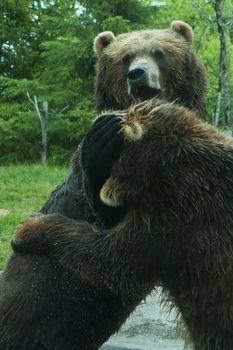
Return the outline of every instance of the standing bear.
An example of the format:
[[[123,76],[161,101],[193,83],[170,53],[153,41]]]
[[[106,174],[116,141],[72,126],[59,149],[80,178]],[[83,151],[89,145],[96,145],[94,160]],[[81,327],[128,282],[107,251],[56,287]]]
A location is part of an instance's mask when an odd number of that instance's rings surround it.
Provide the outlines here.
[[[99,264],[109,247],[110,252],[116,236],[115,231],[127,217],[131,207],[127,202],[114,208],[100,200],[100,191],[110,175],[113,163],[118,160],[124,145],[124,136],[122,132],[122,118],[118,118],[112,111],[115,107],[119,111],[128,110],[132,106],[155,97],[165,101],[176,101],[176,103],[196,112],[198,116],[205,116],[205,105],[203,95],[205,87],[205,74],[203,66],[190,48],[193,35],[191,27],[184,22],[174,21],[170,29],[133,32],[116,37],[110,32],[99,34],[95,40],[94,47],[98,57],[96,83],[96,101],[98,113],[111,109],[97,120],[75,154],[72,161],[72,170],[69,176],[53,193],[41,211],[45,216],[39,217],[25,223],[18,233],[14,245],[14,252],[8,262],[0,280],[0,350],[70,349],[89,350],[97,349],[116,331],[145,296],[150,293],[158,279],[154,277],[141,280],[141,276],[133,269],[128,277],[128,259],[143,270],[144,256],[139,254],[136,260],[126,245],[121,254],[100,266]],[[100,270],[99,274],[86,278],[86,269],[94,260],[95,255],[90,259],[92,247],[92,239],[97,239],[102,247],[98,257],[94,263]],[[59,246],[66,256],[62,262],[49,252],[47,248],[56,246],[56,235],[52,235],[54,230],[71,239],[71,245],[65,240],[63,245],[59,241]],[[85,255],[85,267],[78,272],[76,261],[81,248],[80,258]],[[44,235],[36,235],[34,220],[45,228]],[[103,280],[106,269],[111,272],[111,279],[118,282],[113,285],[109,279]],[[141,244],[142,251],[147,251],[147,247],[143,248],[143,240],[139,237],[134,241],[135,247]],[[73,239],[79,230],[84,232],[87,226],[89,231],[78,236],[77,245],[73,243]],[[132,236],[132,242],[135,227],[132,225],[125,238]],[[32,238],[33,245],[29,245],[25,237]],[[104,240],[105,234],[112,238],[110,246],[108,239]],[[99,228],[110,230],[99,234]],[[51,243],[50,232],[55,240]],[[54,221],[47,225],[46,219]],[[31,254],[35,242],[35,253]],[[41,240],[36,242],[37,236]],[[70,269],[73,265],[74,271]]]
[[[103,185],[99,194],[102,201],[112,207],[124,206],[127,210],[124,219],[116,226],[110,229],[102,230],[87,223],[80,223],[57,214],[52,214],[33,219],[23,224],[16,234],[14,245],[16,252],[36,254],[53,257],[59,266],[84,282],[100,289],[107,285],[116,293],[128,294],[143,287],[148,287],[159,282],[181,314],[190,334],[195,350],[233,350],[233,167],[233,140],[198,118],[194,112],[173,103],[162,102],[155,99],[132,107],[128,110],[115,112],[122,121],[122,131],[124,141],[120,156],[113,166],[110,176]]]
[[[204,96],[206,85],[205,69],[191,48],[193,37],[192,27],[181,21],[173,21],[170,29],[160,30],[147,30],[132,32],[115,37],[112,32],[102,32],[94,39],[94,49],[98,58],[96,70],[96,109],[98,114],[109,111],[109,116],[105,116],[102,121],[97,123],[88,134],[80,151],[80,146],[73,157],[71,173],[68,177],[52,194],[41,210],[45,214],[55,212],[59,212],[76,220],[85,220],[91,223],[96,223],[100,226],[111,227],[118,223],[124,213],[120,208],[113,210],[99,201],[99,191],[102,185],[109,175],[113,162],[119,155],[119,151],[122,141],[121,136],[118,132],[121,127],[119,120],[112,115],[112,110],[123,110],[142,101],[155,97],[176,103],[194,111],[203,119],[206,115],[206,107]]]

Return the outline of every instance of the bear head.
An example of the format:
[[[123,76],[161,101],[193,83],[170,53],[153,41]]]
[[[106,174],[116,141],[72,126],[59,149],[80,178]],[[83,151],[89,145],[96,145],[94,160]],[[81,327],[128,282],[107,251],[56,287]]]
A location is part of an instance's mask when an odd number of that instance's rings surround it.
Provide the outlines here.
[[[206,108],[203,95],[206,87],[205,69],[200,61],[192,50],[191,45],[193,38],[193,32],[191,27],[183,21],[174,21],[171,25],[170,29],[158,30],[159,29],[137,31],[119,35],[115,37],[113,33],[108,31],[99,34],[94,41],[94,49],[98,57],[96,80],[96,99],[97,109],[99,112],[111,109],[123,109],[127,108],[133,104],[150,99],[156,96],[169,101],[174,101],[196,111],[200,117],[204,117],[206,113]]]

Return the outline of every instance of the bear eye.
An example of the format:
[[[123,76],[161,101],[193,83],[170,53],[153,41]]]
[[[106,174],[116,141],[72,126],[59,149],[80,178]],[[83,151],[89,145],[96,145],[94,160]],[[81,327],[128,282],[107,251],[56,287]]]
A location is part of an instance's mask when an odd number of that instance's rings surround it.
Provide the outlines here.
[[[130,62],[135,56],[134,52],[129,52],[127,53],[123,56],[122,61],[124,65],[128,65]]]
[[[151,53],[152,53],[152,54],[156,60],[161,61],[164,59],[165,55],[162,49],[156,48],[154,48]]]

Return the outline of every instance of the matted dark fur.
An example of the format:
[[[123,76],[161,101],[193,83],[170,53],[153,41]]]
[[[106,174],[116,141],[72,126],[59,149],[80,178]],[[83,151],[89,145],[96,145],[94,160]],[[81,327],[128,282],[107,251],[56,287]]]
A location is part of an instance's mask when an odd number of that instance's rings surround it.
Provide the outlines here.
[[[153,289],[154,282],[127,285],[125,278],[128,272],[124,272],[124,264],[128,264],[129,252],[127,257],[119,255],[120,265],[113,259],[106,268],[112,271],[114,279],[119,274],[118,284],[113,287],[109,283],[99,286],[101,275],[90,279],[90,283],[80,277],[85,274],[85,268],[79,277],[65,267],[61,265],[49,254],[41,258],[38,254],[45,254],[50,246],[51,237],[45,233],[42,238],[40,234],[36,254],[21,254],[15,245],[15,252],[10,258],[1,279],[0,288],[0,350],[70,349],[91,350],[97,349],[112,333],[116,332],[124,321],[145,296]],[[96,102],[98,112],[109,109],[117,108],[126,109],[132,104],[138,103],[140,99],[128,95],[127,74],[128,63],[122,57],[125,45],[130,52],[131,44],[134,51],[134,58],[142,56],[148,60],[149,74],[156,74],[156,78],[161,86],[160,96],[172,100],[177,99],[177,102],[197,111],[201,117],[206,113],[203,95],[205,84],[205,78],[203,66],[191,50],[192,28],[182,21],[174,21],[170,29],[162,30],[143,31],[115,37],[110,31],[98,35],[95,41],[95,50],[98,56],[96,87]],[[54,191],[41,210],[43,214],[60,213],[46,218],[51,221],[49,227],[36,217],[21,232],[35,233],[43,227],[48,234],[61,229],[67,232],[78,223],[69,219],[83,220],[101,227],[111,227],[119,221],[118,210],[104,204],[99,198],[100,185],[93,185],[93,175],[83,163],[84,157],[88,162],[89,153],[84,154],[81,145],[73,157],[71,172],[61,185]],[[73,235],[70,243],[63,246],[65,257],[63,262],[70,267],[75,264],[77,248],[73,243]],[[90,146],[86,147],[88,151],[92,150],[92,159],[98,159],[93,152],[106,146],[90,138],[90,132],[84,142],[89,138]],[[86,257],[86,266],[89,267],[90,250],[86,242],[82,252]],[[100,166],[103,172],[108,173],[101,157],[95,163],[96,171]],[[137,261],[133,256],[131,260],[139,265],[144,262],[140,257]],[[111,148],[108,143],[109,156],[108,162],[112,162]],[[133,235],[134,225],[126,235]],[[132,42],[130,36],[134,39],[140,37],[140,41]],[[85,228],[87,224],[79,224],[78,228]],[[108,249],[108,239],[102,250]],[[144,37],[144,45],[142,51],[141,42]],[[84,241],[90,236],[83,235]],[[114,55],[114,60],[110,59],[110,55]],[[26,243],[23,251],[27,252]],[[167,40],[167,46],[162,40]],[[159,38],[152,41],[154,36]],[[27,251],[30,253],[30,244]],[[93,231],[94,236],[99,235]],[[95,260],[90,259],[90,264]],[[102,141],[104,135],[100,135]],[[36,243],[36,233],[34,237]]]
[[[233,210],[232,202],[233,194],[233,141],[211,126],[203,122],[193,113],[182,107],[171,104],[158,105],[152,102],[146,102],[120,114],[123,119],[123,130],[125,137],[125,143],[120,158],[113,167],[111,175],[101,190],[103,200],[114,205],[125,204],[128,209],[125,219],[114,228],[102,231],[85,223],[81,224],[61,216],[49,215],[26,222],[18,231],[15,242],[17,249],[53,256],[60,265],[82,280],[100,288],[107,285],[116,293],[123,293],[147,287],[159,282],[168,293],[181,314],[188,328],[195,350],[229,350],[233,348]],[[135,140],[135,131],[140,137]]]

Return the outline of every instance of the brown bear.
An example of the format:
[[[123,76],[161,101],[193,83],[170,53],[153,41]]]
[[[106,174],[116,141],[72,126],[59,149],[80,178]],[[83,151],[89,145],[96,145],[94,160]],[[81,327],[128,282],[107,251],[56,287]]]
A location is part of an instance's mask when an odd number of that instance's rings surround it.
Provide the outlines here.
[[[15,252],[11,257],[1,278],[0,291],[0,349],[22,350],[49,349],[97,349],[112,333],[116,332],[128,316],[140,302],[153,288],[155,280],[143,283],[128,283],[124,278],[128,272],[121,271],[122,265],[115,264],[112,279],[119,275],[119,283],[112,288],[111,284],[105,283],[100,286],[98,280],[102,280],[101,276],[89,283],[81,279],[82,271],[79,277],[60,265],[54,257],[40,250],[44,243],[50,246],[46,233],[38,245],[37,254],[20,254],[20,246],[15,245]],[[205,73],[202,65],[191,49],[192,31],[190,26],[180,21],[174,21],[170,29],[134,32],[116,37],[110,32],[103,33],[96,37],[94,47],[98,56],[96,88],[97,111],[129,108],[133,105],[156,96],[170,101],[174,101],[196,111],[200,117],[205,115],[205,107],[203,95],[205,84]],[[50,228],[51,232],[59,227],[63,228],[65,223],[76,225],[77,229],[85,226],[80,219],[103,228],[112,228],[121,221],[129,210],[125,205],[113,208],[103,203],[99,196],[100,190],[110,174],[113,162],[118,159],[123,143],[123,134],[118,132],[121,128],[121,120],[110,111],[97,120],[73,157],[71,174],[53,193],[40,212],[45,214],[58,213],[63,215],[53,214],[54,221]],[[76,266],[73,257],[78,247],[63,247],[67,255],[66,264]],[[88,246],[86,248],[87,266],[90,250]],[[91,230],[97,238],[96,229],[94,225]],[[27,245],[23,245],[25,253]],[[108,267],[112,266],[112,261]]]
[[[190,109],[195,110],[198,115],[204,118],[206,114],[206,107],[204,97],[206,85],[205,68],[192,50],[191,45],[193,37],[192,27],[181,21],[173,21],[170,29],[160,30],[148,30],[132,32],[115,37],[112,32],[104,32],[99,34],[94,41],[94,49],[98,57],[96,80],[96,109],[99,114],[106,111],[125,109],[143,100],[147,100],[154,96],[178,103]],[[122,212],[119,208],[113,210],[108,206],[104,205],[99,199],[99,189],[109,175],[113,161],[118,157],[120,145],[122,141],[118,133],[120,126],[113,114],[110,118],[106,118],[96,125],[86,138],[81,153],[79,148],[73,158],[71,174],[52,194],[41,210],[44,214],[58,212],[77,220],[83,219],[89,222],[110,227],[116,224],[122,216]]]
[[[102,230],[85,223],[80,223],[59,215],[48,215],[24,223],[17,233],[14,244],[17,251],[28,252],[54,257],[58,264],[78,278],[100,288],[107,285],[117,293],[125,293],[160,283],[180,312],[188,328],[195,350],[233,350],[233,205],[233,140],[198,118],[195,113],[173,103],[162,103],[152,99],[117,114],[122,120],[122,132],[124,136],[124,143],[119,160],[115,162],[110,176],[100,191],[100,197],[107,205],[116,206],[124,205],[127,209],[125,217],[115,228]]]

